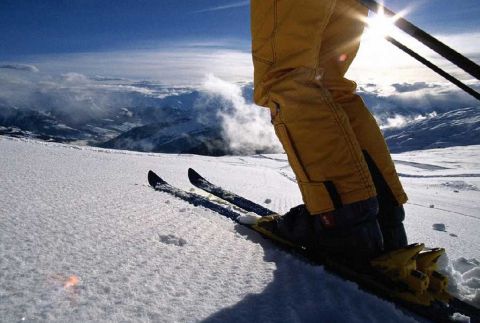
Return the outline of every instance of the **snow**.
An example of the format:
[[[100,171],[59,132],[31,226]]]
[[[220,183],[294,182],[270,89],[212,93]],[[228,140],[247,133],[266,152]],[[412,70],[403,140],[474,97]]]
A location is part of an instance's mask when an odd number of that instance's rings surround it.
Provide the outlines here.
[[[222,158],[130,152],[44,142],[0,136],[0,322],[35,321],[81,322],[86,321],[185,322],[199,321],[216,322],[234,321],[295,322],[328,321],[371,322],[402,322],[415,321],[390,303],[362,291],[356,285],[328,273],[321,267],[313,267],[276,248],[256,234],[206,209],[190,205],[169,195],[152,190],[145,179],[149,168],[180,188],[194,190],[187,180],[187,168],[193,167],[212,181],[280,212],[284,212],[302,201],[285,155],[231,156]],[[448,258],[443,259],[442,267],[454,280],[451,287],[456,293],[478,305],[480,301],[480,206],[480,182],[480,146],[466,146],[398,154],[393,155],[410,199],[407,205],[406,227],[411,242],[424,242],[431,247],[446,247]]]
[[[248,213],[240,215],[238,218],[238,222],[242,223],[243,224],[247,224],[252,225],[256,223],[256,222],[262,217],[252,212],[248,212]]]

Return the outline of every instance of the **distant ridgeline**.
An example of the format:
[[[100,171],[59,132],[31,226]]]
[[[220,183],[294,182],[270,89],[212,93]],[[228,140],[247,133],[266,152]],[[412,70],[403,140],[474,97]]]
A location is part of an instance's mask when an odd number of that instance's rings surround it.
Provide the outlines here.
[[[480,108],[470,107],[451,111],[439,114],[430,118],[410,122],[401,128],[389,128],[384,130],[384,134],[390,149],[393,152],[403,152],[407,151],[440,148],[455,146],[476,145],[480,144]]]
[[[228,103],[225,98],[210,96],[206,105],[197,103],[202,100],[203,93],[195,90],[189,90],[179,94],[171,95],[157,100],[150,106],[139,106],[112,108],[100,113],[93,110],[78,117],[61,110],[42,109],[33,107],[29,109],[10,106],[0,103],[0,135],[35,138],[43,140],[77,144],[83,144],[101,147],[149,152],[182,153],[219,156],[237,153],[229,144],[223,133],[219,112],[229,113]],[[480,108],[467,107],[436,114],[427,118],[408,122],[404,127],[388,128],[383,131],[392,152],[400,152],[414,150],[454,146],[480,144]],[[388,113],[392,116],[408,113],[404,108],[395,110],[389,107]],[[271,153],[277,151],[273,146],[253,151],[257,153]],[[251,87],[246,87],[243,94],[247,101],[251,103]],[[380,112],[373,108],[374,114]],[[371,95],[366,101],[372,101]]]

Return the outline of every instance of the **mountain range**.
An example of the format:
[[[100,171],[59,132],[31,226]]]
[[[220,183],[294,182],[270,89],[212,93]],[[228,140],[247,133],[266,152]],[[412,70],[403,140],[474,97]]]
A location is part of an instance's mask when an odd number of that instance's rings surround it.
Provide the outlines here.
[[[241,126],[239,131],[249,133],[249,128],[257,128],[268,133],[265,144],[248,150],[255,153],[269,153],[282,152],[268,124],[268,114],[252,104],[252,85],[248,83],[240,85],[232,85],[226,91],[224,84],[222,89],[215,92],[200,88],[163,89],[162,95],[150,96],[146,99],[138,100],[125,100],[125,106],[118,103],[106,109],[95,108],[96,102],[80,112],[58,107],[52,108],[40,101],[38,106],[19,106],[11,104],[6,100],[0,100],[0,135],[32,138],[65,143],[83,144],[100,147],[149,152],[178,153],[186,153],[217,156],[231,154],[243,154],[245,150],[235,148],[231,141],[236,134],[227,134],[228,123],[237,123]],[[360,87],[360,93],[364,98],[382,127],[388,144],[392,152],[400,152],[423,149],[480,144],[480,110],[478,106],[455,106],[450,110],[443,104],[428,101],[428,109],[408,108],[408,104],[397,104],[404,101],[405,92],[430,89],[435,86],[419,84],[408,87],[396,85],[398,96],[390,97]],[[146,82],[133,84],[144,90],[154,90],[159,86]],[[260,115],[252,117],[248,114],[259,110]],[[252,132],[249,139],[254,143],[256,134]],[[254,124],[261,120],[261,124]]]

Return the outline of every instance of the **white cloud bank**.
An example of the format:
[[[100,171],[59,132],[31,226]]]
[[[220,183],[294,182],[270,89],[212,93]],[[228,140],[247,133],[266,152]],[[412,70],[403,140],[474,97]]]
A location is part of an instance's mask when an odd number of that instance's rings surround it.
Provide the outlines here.
[[[373,35],[365,32],[360,48],[359,52],[346,77],[363,82],[372,82],[378,84],[389,84],[406,82],[410,83],[421,82],[445,82],[443,78],[382,38],[373,36]],[[402,43],[459,79],[466,81],[473,79],[473,77],[463,71],[442,57],[411,37],[397,30],[392,36]],[[480,32],[467,33],[448,35],[433,35],[462,54],[467,56],[472,60],[480,64]]]
[[[228,46],[239,46],[239,42],[231,41],[202,42],[192,42],[184,45],[174,44],[162,44],[161,48],[154,50],[135,50],[107,52],[52,55],[26,58],[46,73],[59,75],[71,72],[88,75],[104,75],[114,78],[124,78],[136,80],[150,80],[171,86],[200,86],[205,76],[210,73],[230,82],[248,81],[252,79],[253,71],[250,53],[241,50],[227,49]]]
[[[23,64],[0,62],[4,68],[35,71],[41,70],[47,74],[59,75],[72,72],[88,75],[104,75],[114,78],[122,78],[142,80],[152,80],[169,86],[200,86],[206,74],[213,74],[222,79],[231,82],[251,82],[253,77],[253,68],[249,40],[227,39],[205,39],[200,41],[196,40],[176,42],[169,42],[140,44],[138,48],[120,51],[81,53],[24,57]],[[360,83],[372,83],[380,85],[387,85],[397,83],[444,82],[444,79],[386,41],[378,37],[373,37],[366,33],[357,56],[348,73],[348,77]],[[480,43],[480,32],[438,36],[442,41],[480,63],[480,49],[476,44]],[[415,40],[397,32],[394,37],[460,79],[468,82],[472,77],[463,72]],[[237,2],[223,7],[242,6],[245,2]],[[207,10],[216,10],[214,7]]]
[[[268,110],[247,102],[239,85],[227,82],[215,76],[210,74],[206,78],[201,90],[207,94],[207,100],[201,103],[207,106],[213,101],[218,102],[219,99],[221,104],[228,108],[218,109],[217,115],[220,119],[225,141],[229,144],[231,151],[241,155],[249,155],[254,154],[260,151],[277,152],[282,152],[281,145],[274,132],[270,120],[270,114]]]
[[[3,107],[59,113],[67,117],[70,122],[77,123],[82,123],[95,118],[102,118],[113,110],[126,107],[145,106],[154,106],[157,101],[168,96],[175,95],[182,89],[161,86],[153,83],[127,80],[111,79],[97,76],[91,77],[81,74],[72,72],[56,76],[40,73],[28,74],[13,71],[7,74],[0,73],[0,113]]]
[[[420,121],[435,117],[437,116],[437,112],[433,111],[435,112],[428,113],[424,115],[419,114],[419,115],[404,116],[399,114],[396,114],[392,117],[387,117],[386,120],[382,121],[383,120],[378,120],[378,121],[380,125],[381,129],[400,128],[404,127],[405,126],[414,121]]]
[[[234,151],[249,153],[269,147],[276,151],[280,147],[269,122],[268,111],[253,105],[251,101],[251,89],[247,92],[241,85],[252,81],[253,70],[250,53],[245,51],[225,49],[233,44],[220,40],[209,42],[193,42],[189,44],[163,44],[162,49],[154,50],[140,50],[33,57],[24,60],[22,64],[2,63],[4,72],[0,74],[0,105],[38,109],[63,111],[81,121],[95,116],[102,117],[106,111],[123,107],[148,106],[157,106],[158,100],[182,91],[195,89],[206,94],[207,99],[197,105],[221,101],[229,108],[216,111],[222,122],[223,133]],[[433,114],[460,108],[478,106],[478,101],[438,77],[428,74],[426,68],[422,68],[394,48],[395,54],[390,55],[387,42],[380,47],[370,46],[366,40],[348,76],[359,81],[359,91],[383,128],[400,127],[420,118],[427,118]],[[469,37],[480,37],[479,33],[458,36],[457,43],[470,41]],[[386,46],[385,52],[375,52],[375,48]],[[471,81],[472,86],[480,90],[480,86]]]

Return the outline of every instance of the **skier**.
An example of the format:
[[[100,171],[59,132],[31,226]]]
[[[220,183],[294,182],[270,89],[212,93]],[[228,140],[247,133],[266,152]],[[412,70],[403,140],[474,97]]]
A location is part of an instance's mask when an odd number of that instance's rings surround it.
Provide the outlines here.
[[[273,216],[260,219],[256,225],[258,229],[273,235],[316,250],[321,250],[361,262],[367,261],[383,252],[398,249],[407,245],[407,239],[403,224],[405,214],[402,206],[407,200],[382,134],[375,120],[360,97],[355,93],[356,84],[344,77],[358,50],[368,9],[354,0],[251,0],[251,11],[252,51],[254,66],[254,102],[270,109],[275,131],[287,155],[301,191],[304,204],[293,208],[283,216]]]

